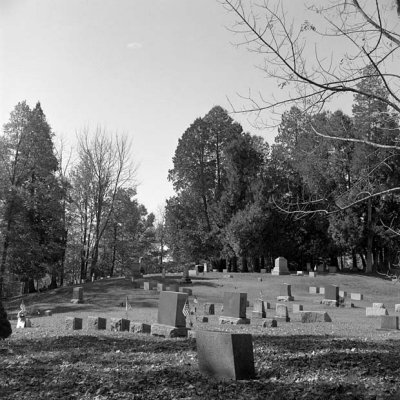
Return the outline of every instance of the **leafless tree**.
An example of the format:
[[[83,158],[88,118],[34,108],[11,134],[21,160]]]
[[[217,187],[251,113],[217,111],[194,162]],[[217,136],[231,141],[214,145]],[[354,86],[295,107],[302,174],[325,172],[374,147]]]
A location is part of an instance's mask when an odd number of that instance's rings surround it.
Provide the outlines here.
[[[312,19],[301,20],[290,13],[293,3],[283,1],[271,1],[265,0],[260,3],[254,1],[226,0],[223,2],[227,9],[235,14],[237,21],[232,30],[244,39],[237,44],[247,47],[251,52],[258,53],[262,59],[261,69],[267,76],[276,80],[281,90],[281,97],[268,99],[265,94],[260,93],[258,97],[248,96],[246,105],[240,109],[234,107],[234,112],[255,112],[259,115],[266,110],[276,111],[291,104],[295,104],[306,111],[319,111],[334,97],[349,93],[375,98],[384,102],[393,110],[400,113],[400,76],[399,72],[400,52],[400,19],[394,10],[397,1],[346,0],[342,1],[332,0],[313,1],[314,5],[304,6]],[[357,84],[364,78],[363,73],[366,67],[373,65],[372,76],[380,76],[388,91],[388,98],[380,97],[378,93],[362,92]]]
[[[116,194],[119,188],[135,186],[135,174],[136,168],[131,160],[130,145],[126,137],[112,136],[104,129],[99,126],[91,136],[87,128],[78,135],[78,152],[79,160],[73,174],[73,183],[75,194],[74,201],[76,205],[81,222],[82,248],[82,257],[81,276],[86,278],[86,267],[90,259],[89,277],[93,275],[96,271],[99,254],[99,245],[112,213]]]

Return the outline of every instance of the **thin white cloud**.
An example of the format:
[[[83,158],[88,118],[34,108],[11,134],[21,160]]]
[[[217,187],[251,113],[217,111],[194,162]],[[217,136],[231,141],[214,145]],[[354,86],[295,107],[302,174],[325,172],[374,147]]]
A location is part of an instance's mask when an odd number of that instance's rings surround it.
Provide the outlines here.
[[[132,43],[128,43],[127,46],[128,49],[134,49],[132,50],[141,49],[143,46],[143,44],[138,42],[130,42]]]

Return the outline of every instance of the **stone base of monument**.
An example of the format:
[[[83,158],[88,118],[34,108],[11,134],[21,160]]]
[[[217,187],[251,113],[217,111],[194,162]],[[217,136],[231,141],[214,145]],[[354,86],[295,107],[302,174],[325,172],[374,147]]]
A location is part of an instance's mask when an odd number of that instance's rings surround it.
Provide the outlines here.
[[[156,336],[158,336],[168,338],[183,337],[187,337],[188,335],[189,328],[183,327],[177,327],[155,323],[151,325],[151,335]]]
[[[290,322],[290,317],[286,316],[287,317],[283,316],[274,316],[274,320],[281,322]]]
[[[321,302],[321,304],[328,306],[337,307],[339,306],[339,301],[326,299],[323,299]]]
[[[271,272],[272,277],[273,276],[286,275],[290,275],[290,272],[288,271],[281,271],[273,269]]]
[[[278,296],[277,299],[277,301],[283,301],[285,302],[290,301],[294,301],[294,297],[292,296]]]
[[[239,318],[222,316],[220,317],[219,318],[219,324],[230,324],[235,325],[246,324],[250,324],[250,319],[246,318]]]
[[[71,303],[76,304],[80,304],[84,303],[84,301],[79,299],[73,299],[72,298]]]
[[[252,313],[251,317],[257,319],[267,318],[266,317],[266,312],[252,311]]]

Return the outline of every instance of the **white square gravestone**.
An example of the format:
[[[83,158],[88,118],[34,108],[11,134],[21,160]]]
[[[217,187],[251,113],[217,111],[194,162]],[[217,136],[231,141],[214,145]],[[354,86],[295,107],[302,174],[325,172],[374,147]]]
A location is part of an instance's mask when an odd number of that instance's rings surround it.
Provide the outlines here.
[[[279,258],[275,259],[275,266],[273,270],[271,271],[271,275],[290,275],[289,269],[287,265],[287,261],[285,257],[277,257]]]
[[[278,321],[290,322],[290,319],[288,314],[288,310],[287,306],[283,304],[277,303],[276,306],[276,316],[273,318]]]
[[[274,276],[281,275],[289,275],[290,273],[289,269],[288,268],[288,264],[286,258],[282,257],[279,257],[275,259],[275,266],[271,272],[271,275],[276,275]]]

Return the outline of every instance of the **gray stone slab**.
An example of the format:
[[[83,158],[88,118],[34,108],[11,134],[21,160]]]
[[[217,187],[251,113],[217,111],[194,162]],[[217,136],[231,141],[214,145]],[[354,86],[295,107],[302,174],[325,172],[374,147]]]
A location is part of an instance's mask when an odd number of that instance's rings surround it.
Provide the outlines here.
[[[297,313],[301,311],[303,311],[303,305],[299,304],[293,304],[293,313]]]
[[[130,332],[135,333],[151,334],[151,325],[149,324],[144,323],[140,322],[131,322],[130,325]]]
[[[183,337],[187,337],[188,335],[188,328],[184,327],[176,327],[168,325],[160,324],[156,323],[151,325],[151,335],[156,336],[158,336],[168,338]]]
[[[231,379],[236,380],[251,379],[255,377],[254,359],[252,337],[250,334],[240,334],[220,332],[202,331],[196,331],[196,337],[197,351],[199,363],[199,369],[202,373],[217,379]]]
[[[110,330],[113,331],[121,331],[119,332],[125,331],[129,331],[130,329],[130,320],[122,318],[111,318],[110,321]]]
[[[388,313],[387,309],[383,308],[366,307],[366,317],[378,317],[388,315]]]
[[[327,300],[332,300],[338,302],[339,300],[339,286],[333,285],[327,285],[325,288],[325,294],[324,298]]]
[[[105,330],[106,328],[106,318],[97,317],[95,316],[89,316],[88,319],[88,330]]]
[[[203,310],[204,314],[210,315],[214,315],[215,313],[215,305],[212,303],[205,303],[203,307]]]
[[[82,318],[72,317],[66,317],[65,324],[66,331],[67,330],[81,330],[82,328],[83,323]]]
[[[178,327],[186,327],[186,319],[183,313],[183,308],[188,298],[187,293],[165,291],[160,293],[157,322],[158,324],[171,326]]]
[[[245,324],[250,324],[250,319],[246,318],[238,318],[232,317],[222,316],[220,317],[219,318],[219,323],[222,324],[240,325]]]
[[[383,315],[385,316],[381,316],[381,325],[380,329],[385,330],[398,330],[399,328],[399,316],[395,316]]]
[[[327,312],[317,311],[302,311],[297,314],[296,315],[300,317],[300,322],[305,323],[329,322],[332,322],[331,318]]]
[[[246,318],[247,293],[231,292],[224,292],[223,312],[223,316],[225,317],[242,318]]]

